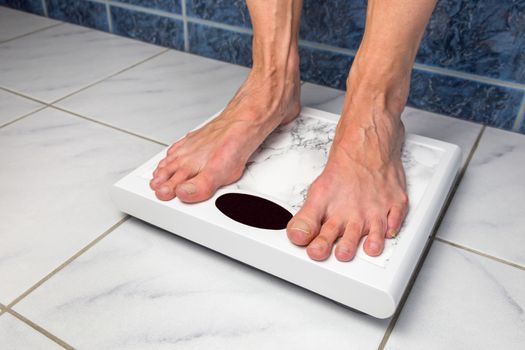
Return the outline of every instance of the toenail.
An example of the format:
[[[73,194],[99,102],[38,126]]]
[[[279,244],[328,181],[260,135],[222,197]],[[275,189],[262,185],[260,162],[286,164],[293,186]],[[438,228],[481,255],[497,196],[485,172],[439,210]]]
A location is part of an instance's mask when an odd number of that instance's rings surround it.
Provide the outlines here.
[[[188,194],[192,194],[196,192],[196,186],[194,184],[190,183],[185,183],[180,186],[182,190]]]
[[[350,255],[351,253],[351,249],[347,247],[341,247],[338,249],[339,253],[341,253],[346,255]]]
[[[305,235],[310,233],[310,229],[308,225],[304,222],[300,220],[296,220],[298,221],[295,221],[291,229],[300,231],[304,233]]]
[[[391,238],[395,238],[397,236],[398,232],[396,229],[392,229],[389,231],[389,235]]]
[[[170,188],[167,186],[163,186],[159,189],[159,193],[164,194],[168,194],[170,192]]]
[[[376,252],[378,252],[380,248],[378,243],[373,241],[369,243],[369,247],[371,251]]]

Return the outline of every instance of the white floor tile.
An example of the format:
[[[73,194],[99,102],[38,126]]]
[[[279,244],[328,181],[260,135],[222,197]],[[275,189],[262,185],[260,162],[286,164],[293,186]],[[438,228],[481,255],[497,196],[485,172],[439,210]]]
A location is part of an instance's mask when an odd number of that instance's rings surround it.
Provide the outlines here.
[[[70,24],[64,24],[25,37],[2,44],[0,52],[0,85],[47,102],[53,101],[149,57],[161,52],[164,48]]]
[[[10,93],[0,89],[0,127],[5,124],[15,119],[33,111],[44,106],[39,103],[32,100],[21,97],[15,94]]]
[[[6,305],[39,280],[124,216],[113,206],[107,192],[112,183],[160,150],[160,146],[106,127],[49,108],[0,129],[0,157],[1,161],[0,182],[0,217],[0,302]]]
[[[525,271],[435,241],[385,348],[389,350],[434,349],[508,349],[523,349],[525,342]]]
[[[406,128],[407,133],[412,133],[452,143],[461,147],[463,155],[463,165],[465,163],[478,135],[480,133],[482,126],[478,124],[457,119],[417,109],[406,107],[402,115],[402,119]],[[344,98],[344,91],[334,89],[309,83],[305,83],[302,87],[302,104],[306,106],[323,110],[333,113],[341,114]]]
[[[0,316],[0,347],[3,349],[16,350],[39,349],[37,350],[58,349],[62,349],[62,347],[13,316],[6,313]]]
[[[316,295],[171,234],[160,230],[134,219],[130,219],[63,270],[19,303],[14,308],[75,347],[91,349],[327,349],[338,348],[377,349],[387,326],[387,320],[378,320],[357,313]]]
[[[25,12],[15,10],[5,7],[0,6],[0,42],[8,40],[39,30],[58,24],[60,22],[40,16],[38,16]]]
[[[202,122],[225,107],[244,80],[248,72],[246,68],[175,51],[171,51],[59,102],[59,106],[75,112],[166,143],[171,143]]]
[[[492,128],[487,128],[484,133],[438,232],[438,236],[450,241],[463,245],[520,265],[525,267],[525,208],[524,204],[525,194],[525,136]]]

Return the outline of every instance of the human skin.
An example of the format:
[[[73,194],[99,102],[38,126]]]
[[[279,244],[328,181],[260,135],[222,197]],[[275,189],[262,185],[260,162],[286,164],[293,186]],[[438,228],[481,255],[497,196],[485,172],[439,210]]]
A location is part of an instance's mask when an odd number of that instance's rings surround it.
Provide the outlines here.
[[[354,258],[360,239],[365,235],[364,251],[371,256],[381,255],[386,238],[392,238],[397,234],[408,210],[405,176],[401,160],[401,150],[404,139],[404,129],[400,116],[407,100],[412,66],[425,27],[437,0],[369,0],[364,35],[347,78],[347,88],[343,108],[325,169],[311,185],[304,205],[288,223],[287,235],[294,244],[304,246],[311,259],[323,260],[329,257],[335,244],[335,257],[341,261],[348,261]],[[204,126],[189,133],[170,147],[165,158],[158,165],[150,185],[160,200],[170,200],[177,197],[184,202],[193,203],[209,199],[219,187],[234,182],[240,178],[250,156],[275,128],[296,118],[300,110],[300,87],[298,37],[302,0],[247,0],[253,27],[253,66],[246,80],[220,115]]]

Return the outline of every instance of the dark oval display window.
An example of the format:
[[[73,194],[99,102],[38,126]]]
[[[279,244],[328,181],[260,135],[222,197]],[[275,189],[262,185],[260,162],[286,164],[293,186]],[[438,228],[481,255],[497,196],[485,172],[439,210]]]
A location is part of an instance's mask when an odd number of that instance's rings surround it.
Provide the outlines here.
[[[215,202],[216,207],[225,215],[234,220],[243,224],[262,229],[280,230],[286,228],[288,221],[292,218],[292,214],[288,210],[273,202],[264,198],[248,194],[238,193],[227,193],[218,197]]]

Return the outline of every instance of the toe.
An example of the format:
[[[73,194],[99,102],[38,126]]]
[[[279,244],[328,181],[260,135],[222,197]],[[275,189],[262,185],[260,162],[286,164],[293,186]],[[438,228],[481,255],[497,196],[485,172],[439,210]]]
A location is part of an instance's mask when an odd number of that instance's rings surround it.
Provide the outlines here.
[[[394,238],[398,234],[403,221],[406,215],[406,210],[404,206],[399,205],[395,205],[390,209],[387,220],[388,224],[387,235],[386,233],[387,238]]]
[[[350,221],[346,226],[343,235],[337,244],[335,251],[335,255],[338,260],[343,261],[349,261],[353,259],[355,255],[361,238],[363,234],[363,225],[358,223],[358,221]]]
[[[366,253],[370,256],[377,256],[381,254],[383,250],[385,237],[386,228],[386,224],[383,220],[379,219],[375,219],[371,221],[369,229],[368,236],[364,244],[364,249]]]
[[[158,191],[161,185],[162,185],[172,177],[178,168],[178,164],[175,162],[171,162],[162,167],[158,167],[155,171],[152,179],[150,182],[150,186],[152,190]]]
[[[168,156],[173,155],[176,151],[178,149],[186,142],[187,138],[190,134],[189,132],[186,136],[180,139],[171,145],[166,152]]]
[[[206,200],[212,197],[219,185],[214,179],[214,177],[209,175],[207,172],[203,171],[194,177],[178,185],[176,189],[176,196],[184,202],[192,203]]]
[[[290,221],[287,226],[287,235],[291,242],[300,246],[304,246],[310,243],[314,237],[316,237],[319,232],[321,221],[323,216],[322,211],[309,203],[308,199],[303,206]]]
[[[190,174],[183,169],[181,169],[177,171],[176,170],[175,174],[156,189],[156,194],[157,198],[164,201],[173,199],[176,195],[176,187],[188,178]]]
[[[331,253],[334,241],[338,238],[342,230],[342,225],[340,221],[328,221],[323,224],[318,236],[314,238],[312,242],[308,245],[307,250],[308,255],[314,260],[324,260],[328,258]]]

